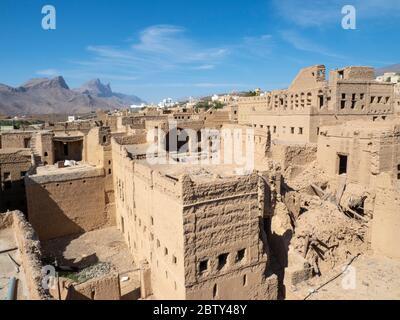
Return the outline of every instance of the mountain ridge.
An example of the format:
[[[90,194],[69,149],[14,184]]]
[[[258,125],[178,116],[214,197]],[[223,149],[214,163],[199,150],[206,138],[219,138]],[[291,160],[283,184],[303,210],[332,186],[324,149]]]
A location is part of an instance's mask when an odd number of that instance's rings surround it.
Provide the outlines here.
[[[387,72],[391,72],[400,73],[400,62],[399,64],[395,64],[386,66],[379,68],[375,68],[375,70],[376,76],[380,76]]]
[[[113,92],[109,83],[105,85],[98,79],[93,79],[87,82],[78,88],[71,89],[61,75],[53,78],[34,78],[29,80],[20,86],[14,87],[4,84],[0,84],[0,113],[11,116],[18,115],[56,113],[61,114],[84,113],[94,111],[98,109],[117,109],[131,106],[129,105],[144,103],[142,99],[134,95],[129,95]]]

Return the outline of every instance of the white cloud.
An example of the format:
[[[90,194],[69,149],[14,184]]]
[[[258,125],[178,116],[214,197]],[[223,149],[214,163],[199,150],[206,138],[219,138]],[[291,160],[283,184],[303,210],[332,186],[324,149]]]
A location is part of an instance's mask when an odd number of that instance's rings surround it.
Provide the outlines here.
[[[326,56],[333,58],[337,58],[341,59],[346,58],[339,54],[332,52],[321,45],[317,44],[306,38],[294,31],[281,31],[281,35],[284,40],[289,43],[295,48],[299,50],[304,51],[310,52]]]
[[[215,68],[215,66],[210,64],[203,64],[205,65],[202,65],[198,66],[192,68],[195,70],[210,70]]]
[[[131,38],[120,45],[88,45],[86,49],[90,56],[87,60],[71,61],[76,67],[72,70],[68,71],[69,77],[77,78],[85,75],[100,74],[106,74],[108,79],[126,80],[147,79],[160,76],[174,74],[179,77],[183,75],[191,75],[196,71],[194,75],[216,69],[220,65],[228,63],[234,64],[235,57],[244,57],[249,59],[262,58],[271,52],[272,35],[262,35],[245,37],[234,43],[212,46],[201,43],[190,38],[190,32],[181,26],[167,25],[153,25],[139,32],[135,41]],[[234,59],[229,62],[228,57]]]
[[[43,70],[40,70],[36,71],[36,74],[42,76],[50,77],[54,77],[60,75],[60,72],[55,69],[47,69]]]
[[[185,67],[194,68],[200,66],[208,66],[208,68],[199,68],[197,70],[208,69],[221,61],[225,56],[229,54],[227,48],[221,47],[214,48],[205,46],[195,42],[188,38],[186,30],[182,27],[169,25],[156,25],[147,28],[140,32],[138,42],[131,44],[124,48],[106,45],[89,45],[86,50],[95,55],[89,64],[95,65],[111,65],[115,67],[125,66],[131,70],[136,70],[140,72],[156,72],[164,70],[171,70]]]
[[[233,83],[225,82],[227,83],[221,82],[222,83],[216,82],[202,82],[194,83],[190,82],[186,83],[177,83],[172,82],[168,83],[149,83],[135,84],[135,87],[151,87],[182,88],[187,88],[185,87],[192,88],[245,88],[254,87],[255,85],[243,83]]]
[[[153,86],[154,80],[165,81],[165,85],[159,83],[156,87],[180,87],[205,88],[250,87],[246,84],[224,82],[223,78],[219,78],[218,82],[203,81],[205,75],[221,66],[231,68],[236,66],[238,59],[262,59],[272,51],[272,36],[267,34],[253,35],[241,38],[231,43],[224,43],[213,45],[194,40],[190,35],[189,31],[182,27],[170,25],[155,25],[144,29],[138,33],[136,37],[122,42],[118,45],[114,44],[91,44],[86,47],[88,58],[80,60],[67,61],[74,66],[56,73],[64,75],[66,78],[79,79],[83,82],[91,78],[100,78],[106,81],[115,80],[120,88],[123,83],[138,86]],[[190,79],[190,82],[176,83],[168,81],[172,79]]]

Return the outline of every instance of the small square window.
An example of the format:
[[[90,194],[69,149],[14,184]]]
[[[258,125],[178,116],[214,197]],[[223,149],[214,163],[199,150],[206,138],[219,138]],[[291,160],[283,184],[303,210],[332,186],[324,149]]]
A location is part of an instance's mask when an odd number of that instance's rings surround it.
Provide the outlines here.
[[[245,249],[242,249],[238,251],[236,257],[236,262],[240,262],[244,259],[246,251]]]
[[[225,253],[218,256],[218,270],[220,270],[224,268],[227,262],[228,257],[228,253]]]
[[[11,180],[11,176],[10,172],[4,172],[3,177],[3,179],[4,181]]]
[[[202,273],[206,271],[207,271],[208,267],[208,260],[202,260],[204,261],[200,261],[199,266],[199,272]]]

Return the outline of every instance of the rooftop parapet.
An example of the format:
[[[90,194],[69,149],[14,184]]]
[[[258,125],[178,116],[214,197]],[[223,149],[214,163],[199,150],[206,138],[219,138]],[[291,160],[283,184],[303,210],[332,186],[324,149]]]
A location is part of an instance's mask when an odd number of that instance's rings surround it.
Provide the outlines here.
[[[350,66],[340,69],[333,70],[330,72],[330,76],[329,80],[331,84],[333,84],[339,81],[348,81],[355,80],[374,81],[375,79],[375,72],[374,68],[366,66]]]
[[[361,121],[357,120],[355,121],[350,121],[340,125],[329,126],[325,126],[320,129],[320,134],[324,136],[345,137],[352,137],[357,136],[361,138],[367,138],[387,136],[400,135],[400,121],[396,120],[390,121]]]
[[[28,175],[25,180],[26,185],[33,183],[41,184],[55,182],[60,182],[95,177],[104,175],[104,169],[93,166],[86,164],[80,164],[77,165],[63,168],[58,168],[57,165],[53,165],[41,167],[36,167],[36,174]]]

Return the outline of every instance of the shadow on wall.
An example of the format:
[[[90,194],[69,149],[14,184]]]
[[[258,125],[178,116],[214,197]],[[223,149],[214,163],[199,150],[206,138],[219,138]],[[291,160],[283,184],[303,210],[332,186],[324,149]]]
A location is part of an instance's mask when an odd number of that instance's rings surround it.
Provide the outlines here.
[[[22,212],[26,215],[27,213],[26,192],[25,194],[24,180],[20,180],[18,181],[5,181],[2,189],[0,189],[0,212],[7,212],[7,210],[11,211],[18,210]]]
[[[286,230],[283,235],[275,234],[277,233],[272,233],[269,238],[270,240],[272,250],[272,254],[274,257],[276,264],[276,273],[278,277],[278,296],[284,299],[286,290],[284,284],[285,270],[288,266],[288,255],[290,242],[294,233],[290,230]]]
[[[36,231],[41,241],[48,240],[74,234],[81,234],[86,231],[63,212],[57,203],[52,199],[52,195],[41,185],[30,180],[27,186],[28,220]]]

